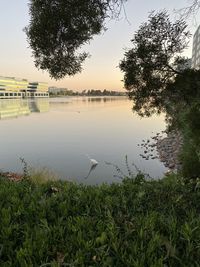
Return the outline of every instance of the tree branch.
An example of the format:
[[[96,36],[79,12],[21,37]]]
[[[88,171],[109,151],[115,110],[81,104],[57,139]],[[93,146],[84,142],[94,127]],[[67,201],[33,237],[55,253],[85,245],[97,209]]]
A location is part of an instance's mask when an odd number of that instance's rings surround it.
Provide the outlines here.
[[[176,74],[178,75],[182,75],[182,72],[175,70],[174,68],[167,64],[166,66]]]

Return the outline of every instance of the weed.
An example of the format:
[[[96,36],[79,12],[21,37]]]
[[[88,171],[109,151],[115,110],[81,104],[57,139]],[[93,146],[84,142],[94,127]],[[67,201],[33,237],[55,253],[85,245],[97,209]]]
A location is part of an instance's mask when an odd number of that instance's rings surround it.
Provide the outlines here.
[[[28,179],[30,177],[29,173],[29,169],[28,164],[25,160],[25,159],[20,157],[20,160],[22,164],[23,175],[23,179]]]
[[[39,183],[35,187],[31,180],[23,180],[17,184],[4,179],[0,179],[0,266],[4,267],[39,266],[67,266],[76,267],[81,266],[85,267],[90,266],[108,267],[135,266],[141,267],[146,266],[174,266],[178,267],[199,266],[200,252],[199,246],[200,236],[199,218],[200,202],[200,190],[189,183],[184,183],[174,174],[161,180],[147,180],[139,173],[136,177],[124,178],[121,183],[105,184],[93,186],[78,185],[74,183],[61,181],[50,181]]]
[[[143,177],[145,179],[151,179],[150,175],[143,172],[139,169],[135,163],[132,163],[132,167],[134,167],[134,171],[130,166],[130,165],[128,161],[128,157],[126,154],[125,159],[125,164],[127,173],[124,173],[119,166],[113,163],[109,162],[105,162],[105,164],[112,166],[117,173],[118,174],[114,174],[114,177],[118,178],[122,180],[126,178],[133,179],[139,179]]]

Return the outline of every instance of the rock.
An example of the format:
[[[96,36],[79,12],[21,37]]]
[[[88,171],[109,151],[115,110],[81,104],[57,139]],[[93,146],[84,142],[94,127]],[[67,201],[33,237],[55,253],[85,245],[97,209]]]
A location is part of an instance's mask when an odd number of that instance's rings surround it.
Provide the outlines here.
[[[161,162],[163,162],[165,166],[172,170],[174,170],[176,169],[178,164],[179,164],[179,170],[181,165],[179,162],[179,157],[178,159],[179,154],[183,141],[183,139],[180,133],[175,132],[177,131],[173,131],[169,133],[168,132],[168,136],[158,141],[156,145],[158,154]]]
[[[183,139],[180,132],[174,131],[173,131],[166,133],[166,131],[163,131],[160,133],[167,134],[167,136],[163,137],[163,135],[157,132],[155,136],[151,136],[152,141],[149,140],[151,139],[143,140],[140,146],[142,147],[144,151],[144,155],[140,154],[141,157],[146,160],[152,159],[158,159],[168,168],[173,171],[181,168],[181,163],[179,159],[179,154],[183,143]],[[158,156],[155,155],[151,153],[153,152],[157,152]]]

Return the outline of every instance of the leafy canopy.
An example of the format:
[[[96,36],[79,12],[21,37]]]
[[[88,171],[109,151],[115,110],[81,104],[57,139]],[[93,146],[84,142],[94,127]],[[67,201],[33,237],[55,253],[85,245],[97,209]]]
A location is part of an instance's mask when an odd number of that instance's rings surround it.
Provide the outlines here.
[[[30,22],[29,26],[25,28],[29,44],[33,52],[36,67],[40,69],[48,71],[52,78],[59,79],[67,75],[74,75],[82,70],[82,63],[88,55],[86,52],[80,52],[80,48],[91,40],[95,34],[99,34],[105,27],[105,19],[108,17],[116,17],[120,13],[121,7],[126,0],[30,0],[29,6],[30,8]]]
[[[180,57],[181,54],[187,46],[190,34],[186,29],[187,25],[183,19],[176,20],[174,23],[170,21],[168,13],[165,11],[161,11],[157,13],[152,12],[149,16],[148,22],[142,24],[139,29],[135,34],[132,40],[133,47],[125,52],[125,57],[120,63],[120,68],[124,74],[124,83],[125,87],[128,91],[129,98],[133,100],[134,104],[133,108],[140,116],[149,116],[153,113],[163,111],[166,102],[169,97],[167,93],[169,86],[172,85],[176,77],[183,74],[184,70],[179,66],[183,66],[186,62],[186,59]]]

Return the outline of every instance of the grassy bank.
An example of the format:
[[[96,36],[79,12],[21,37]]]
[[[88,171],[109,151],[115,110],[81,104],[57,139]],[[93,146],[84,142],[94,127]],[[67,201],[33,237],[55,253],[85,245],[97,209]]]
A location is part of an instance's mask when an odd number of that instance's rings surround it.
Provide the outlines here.
[[[120,184],[93,186],[78,185],[71,183],[58,181],[39,184],[27,180],[17,183],[0,178],[0,266],[18,266],[22,267],[29,266],[111,266],[119,267],[126,266],[199,266],[200,258],[200,190],[197,184],[183,182],[175,177],[169,177],[159,181],[145,181],[139,176],[135,179],[126,179]]]

